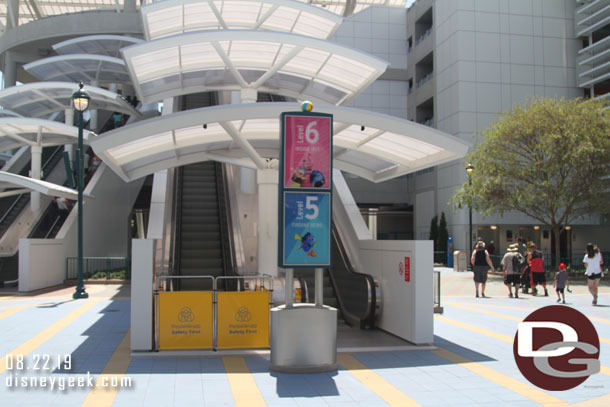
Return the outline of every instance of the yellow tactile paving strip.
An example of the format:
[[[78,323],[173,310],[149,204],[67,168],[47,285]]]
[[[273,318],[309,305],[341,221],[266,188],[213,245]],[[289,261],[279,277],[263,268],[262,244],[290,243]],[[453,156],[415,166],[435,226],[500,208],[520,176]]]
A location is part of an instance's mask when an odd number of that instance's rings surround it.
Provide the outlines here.
[[[24,309],[31,307],[35,305],[23,305],[19,306],[15,306],[7,307],[8,309],[7,310],[0,313],[0,320],[1,320],[15,314]]]
[[[0,358],[0,374],[4,373],[6,369],[6,357],[9,355],[28,355],[55,335],[86,312],[98,304],[101,300],[90,300],[85,302],[75,310],[50,326],[32,338],[28,340],[12,351]]]
[[[227,356],[222,358],[228,380],[235,403],[235,407],[264,407],[266,404],[260,391],[257,386],[255,381],[243,357],[233,356]]]
[[[454,320],[443,316],[435,315],[434,318],[440,321],[464,328],[508,343],[513,344],[514,338],[506,335],[501,334],[469,324]],[[504,318],[518,321],[519,323],[522,319],[511,316],[501,314],[460,305],[457,307],[473,310],[473,311]],[[605,375],[610,375],[610,368],[602,365],[600,372]],[[600,342],[610,343],[610,340],[600,337]]]
[[[109,383],[109,379],[113,378],[118,379],[118,383],[125,375],[131,362],[130,351],[130,332],[128,331],[106,365],[103,371],[97,378],[95,386],[89,392],[82,405],[84,407],[111,407],[121,387],[100,387],[104,380]]]
[[[484,365],[445,349],[441,349],[431,352],[443,358],[459,365],[497,384],[523,396],[537,403],[547,406],[561,406],[569,404],[564,401],[548,394],[532,386],[512,378]]]
[[[421,406],[417,402],[403,393],[376,373],[367,367],[351,355],[347,354],[338,354],[337,359],[338,363],[344,367],[347,371],[355,377],[362,383],[391,406],[399,407],[414,406]]]

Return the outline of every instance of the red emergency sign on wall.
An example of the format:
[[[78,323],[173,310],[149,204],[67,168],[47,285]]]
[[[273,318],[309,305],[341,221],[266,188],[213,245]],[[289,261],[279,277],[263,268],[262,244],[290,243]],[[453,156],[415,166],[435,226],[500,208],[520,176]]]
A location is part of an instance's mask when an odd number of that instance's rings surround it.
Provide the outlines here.
[[[404,266],[404,272],[405,280],[406,282],[410,282],[410,257],[405,257]]]

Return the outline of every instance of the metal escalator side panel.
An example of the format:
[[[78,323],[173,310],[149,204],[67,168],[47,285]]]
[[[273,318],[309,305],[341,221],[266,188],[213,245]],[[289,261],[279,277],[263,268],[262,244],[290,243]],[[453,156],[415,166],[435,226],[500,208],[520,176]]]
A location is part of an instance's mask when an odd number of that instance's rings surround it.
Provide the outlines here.
[[[348,259],[348,255],[342,243],[336,224],[333,224],[332,232],[333,236],[334,262],[333,266],[329,271],[341,310],[345,320],[352,325],[358,325],[362,328],[367,327],[374,328],[377,297],[373,276],[356,271]]]

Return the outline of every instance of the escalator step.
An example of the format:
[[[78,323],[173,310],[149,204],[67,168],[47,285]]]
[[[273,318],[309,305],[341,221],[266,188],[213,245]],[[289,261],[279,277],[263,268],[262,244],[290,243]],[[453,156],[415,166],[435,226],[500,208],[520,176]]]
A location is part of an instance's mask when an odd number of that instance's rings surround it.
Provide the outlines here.
[[[181,260],[181,268],[186,269],[198,269],[202,270],[207,269],[216,269],[214,268],[222,269],[222,259],[200,259],[202,258],[190,259],[186,258]]]

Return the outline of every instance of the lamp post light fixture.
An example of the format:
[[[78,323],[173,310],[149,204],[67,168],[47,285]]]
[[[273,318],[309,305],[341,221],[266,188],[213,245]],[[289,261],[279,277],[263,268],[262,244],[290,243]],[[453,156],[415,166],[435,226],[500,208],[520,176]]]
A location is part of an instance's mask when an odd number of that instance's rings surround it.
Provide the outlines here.
[[[88,294],[85,290],[83,282],[83,268],[84,264],[83,251],[83,201],[84,179],[84,168],[83,133],[83,112],[88,108],[90,99],[89,95],[82,90],[84,84],[80,81],[78,90],[71,97],[74,109],[78,112],[78,148],[76,152],[76,166],[77,178],[78,204],[77,208],[78,212],[78,248],[77,271],[77,286],[73,295],[73,299],[88,298]]]
[[[472,248],[472,241],[473,243],[472,236],[472,202],[469,202],[469,252],[467,258],[470,258],[473,249]],[[468,163],[466,170],[470,188],[472,185],[472,172],[473,172],[475,168],[473,164],[472,163]],[[470,262],[468,262],[468,268],[470,271],[471,267],[471,266]]]

